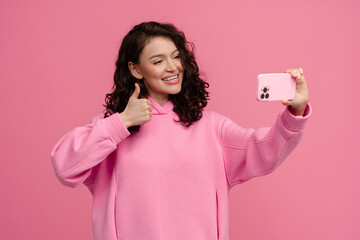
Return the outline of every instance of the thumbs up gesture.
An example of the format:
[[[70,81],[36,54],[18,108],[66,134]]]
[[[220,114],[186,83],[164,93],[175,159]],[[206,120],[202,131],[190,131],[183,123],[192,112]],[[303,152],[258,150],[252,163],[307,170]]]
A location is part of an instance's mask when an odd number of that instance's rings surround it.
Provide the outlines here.
[[[131,96],[130,97],[126,107],[123,112],[120,113],[120,116],[125,124],[127,128],[133,126],[139,125],[147,122],[151,120],[152,116],[152,108],[150,100],[146,99],[147,98],[138,99],[139,93],[140,93],[140,89],[139,85],[135,82],[135,90]]]

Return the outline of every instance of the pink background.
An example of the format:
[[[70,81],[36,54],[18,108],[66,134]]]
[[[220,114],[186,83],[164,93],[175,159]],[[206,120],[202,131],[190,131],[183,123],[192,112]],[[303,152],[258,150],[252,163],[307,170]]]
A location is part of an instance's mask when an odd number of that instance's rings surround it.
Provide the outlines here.
[[[137,23],[150,20],[172,22],[186,33],[188,39],[195,43],[198,62],[210,85],[211,100],[208,107],[229,117],[244,127],[258,127],[271,125],[282,106],[280,102],[258,103],[255,99],[256,77],[259,73],[282,72],[286,69],[302,67],[308,83],[313,112],[300,145],[280,168],[270,175],[237,186],[230,191],[230,239],[266,240],[360,239],[360,199],[359,172],[360,166],[359,125],[360,79],[358,75],[360,55],[360,2],[356,0],[298,1],[281,0],[229,1],[194,1],[190,0],[174,1],[155,0],[149,1],[127,1],[51,0],[23,1],[0,1],[0,102],[1,106],[0,217],[0,239],[92,239],[91,224],[91,195],[84,186],[74,189],[62,186],[55,177],[49,157],[53,145],[69,130],[88,123],[103,107],[105,95],[110,91],[117,52],[123,36]]]

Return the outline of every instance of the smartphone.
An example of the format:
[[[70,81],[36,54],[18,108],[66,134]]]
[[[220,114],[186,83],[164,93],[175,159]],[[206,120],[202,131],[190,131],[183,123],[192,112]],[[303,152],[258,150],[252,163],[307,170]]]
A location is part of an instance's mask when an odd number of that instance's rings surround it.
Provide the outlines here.
[[[262,102],[263,101],[279,101],[287,99],[288,100],[295,98],[296,86],[296,79],[292,78],[291,74],[287,73],[269,73],[267,74],[259,74],[257,77],[257,100]]]

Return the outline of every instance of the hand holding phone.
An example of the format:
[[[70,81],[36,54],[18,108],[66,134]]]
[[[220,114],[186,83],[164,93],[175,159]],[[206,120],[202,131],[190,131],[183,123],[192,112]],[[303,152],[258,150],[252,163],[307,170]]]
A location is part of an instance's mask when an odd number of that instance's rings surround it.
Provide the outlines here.
[[[296,87],[296,80],[288,73],[270,73],[266,74],[259,74],[257,77],[257,101],[279,101],[287,99],[292,99],[295,97]]]

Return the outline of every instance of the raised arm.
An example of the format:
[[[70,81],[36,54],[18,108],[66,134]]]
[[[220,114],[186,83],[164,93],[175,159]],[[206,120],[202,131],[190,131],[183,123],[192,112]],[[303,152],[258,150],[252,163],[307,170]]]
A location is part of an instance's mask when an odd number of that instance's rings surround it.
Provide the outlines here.
[[[114,114],[106,118],[102,118],[103,112],[91,120],[91,123],[85,126],[76,128],[69,132],[58,141],[51,152],[51,157],[56,175],[63,184],[71,187],[75,187],[84,182],[91,175],[91,169],[105,159],[110,153],[114,151],[119,143],[131,134],[127,128],[136,125],[142,124],[151,120],[152,112],[151,102],[147,99],[138,99],[140,88],[138,84],[135,84],[135,88],[133,93],[129,99],[126,107],[123,112]]]
[[[311,112],[311,106],[307,105],[303,116],[295,116],[289,111],[289,107],[284,108],[279,114],[273,127],[255,129],[249,128],[242,128],[227,118],[223,123],[221,129],[221,141],[224,154],[226,173],[230,187],[236,184],[241,183],[255,177],[267,174],[271,172],[279,166],[284,160],[296,147],[300,140],[307,120]]]
[[[225,162],[228,179],[230,186],[250,179],[254,177],[267,174],[274,170],[294,149],[300,140],[307,120],[311,112],[311,107],[308,103],[309,99],[309,95],[306,81],[303,75],[303,69],[288,69],[284,72],[290,73],[296,81],[296,93],[294,99],[290,100],[286,99],[282,101],[283,105],[287,106],[278,116],[276,122],[271,128],[245,129],[241,128],[230,120],[224,121],[221,132],[222,144],[225,155]]]

